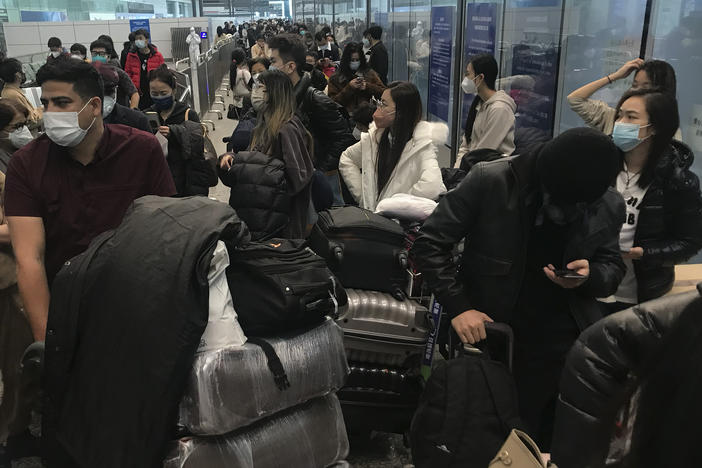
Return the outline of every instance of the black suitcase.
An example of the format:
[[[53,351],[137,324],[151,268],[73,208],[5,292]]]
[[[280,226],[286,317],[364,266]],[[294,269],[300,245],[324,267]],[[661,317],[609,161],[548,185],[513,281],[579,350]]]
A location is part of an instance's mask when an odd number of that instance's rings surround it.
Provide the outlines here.
[[[419,375],[418,368],[408,369],[381,366],[369,364],[350,362],[350,373],[345,386],[338,393],[347,429],[350,434],[357,435],[366,434],[373,430],[392,433],[403,434],[408,432],[412,418],[416,410],[423,387],[423,378]]]
[[[403,299],[408,276],[407,269],[408,264],[404,230],[400,225],[389,219],[355,206],[348,206],[320,212],[318,221],[309,239],[309,245],[318,254],[326,259],[330,267],[345,288],[352,288],[390,293],[399,300]]]

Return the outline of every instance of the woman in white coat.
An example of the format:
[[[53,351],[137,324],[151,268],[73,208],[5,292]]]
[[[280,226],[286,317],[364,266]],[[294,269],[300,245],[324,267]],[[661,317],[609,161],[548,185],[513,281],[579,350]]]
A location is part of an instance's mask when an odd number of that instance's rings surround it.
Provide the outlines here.
[[[343,152],[340,158],[339,169],[350,192],[362,208],[374,211],[379,201],[397,194],[402,193],[435,200],[446,191],[437,159],[436,142],[443,143],[447,135],[447,125],[421,121],[422,105],[420,95],[416,87],[410,82],[394,82],[383,92],[381,100],[376,102],[377,109],[374,114],[368,133],[363,133],[360,141]]]

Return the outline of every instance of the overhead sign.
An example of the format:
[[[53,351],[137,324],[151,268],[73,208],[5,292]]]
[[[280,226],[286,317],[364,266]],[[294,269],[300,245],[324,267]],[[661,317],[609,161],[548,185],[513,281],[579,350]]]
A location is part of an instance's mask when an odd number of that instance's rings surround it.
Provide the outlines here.
[[[140,29],[144,29],[150,33],[150,24],[148,19],[135,19],[129,21],[130,27],[130,32],[134,32]]]
[[[207,39],[208,35],[209,34],[205,31],[201,31],[203,32],[200,32],[200,35],[201,39]]]

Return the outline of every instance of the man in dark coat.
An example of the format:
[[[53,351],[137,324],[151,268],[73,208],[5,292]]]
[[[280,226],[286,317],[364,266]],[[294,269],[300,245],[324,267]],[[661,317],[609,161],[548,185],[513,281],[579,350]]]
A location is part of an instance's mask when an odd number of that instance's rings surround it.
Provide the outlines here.
[[[568,131],[531,153],[476,165],[456,189],[449,192],[423,226],[411,252],[416,264],[447,314],[455,331],[462,342],[471,344],[486,339],[484,322],[498,321],[510,324],[515,332],[515,377],[519,394],[521,416],[542,449],[547,451],[550,443],[559,379],[567,352],[582,330],[602,317],[595,298],[608,296],[616,290],[625,272],[618,244],[618,235],[625,212],[622,197],[609,188],[620,168],[620,156],[610,138],[595,130],[580,128]],[[465,237],[466,242],[459,273],[454,265],[452,248]]]
[[[102,64],[94,61],[93,65],[100,73],[103,79],[104,94],[103,107],[103,122],[109,124],[120,124],[128,126],[151,133],[148,120],[144,113],[126,107],[116,102],[116,94],[119,81],[119,76],[115,68],[109,65]]]
[[[335,204],[343,205],[338,167],[340,155],[348,147],[355,143],[351,128],[342,108],[322,92],[312,87],[310,74],[304,72],[306,56],[305,48],[299,36],[292,34],[283,34],[273,37],[269,43],[271,51],[271,67],[282,71],[289,77],[293,84],[298,106],[298,114],[305,125],[314,138],[314,150],[315,168],[324,172],[333,188],[335,196]]]

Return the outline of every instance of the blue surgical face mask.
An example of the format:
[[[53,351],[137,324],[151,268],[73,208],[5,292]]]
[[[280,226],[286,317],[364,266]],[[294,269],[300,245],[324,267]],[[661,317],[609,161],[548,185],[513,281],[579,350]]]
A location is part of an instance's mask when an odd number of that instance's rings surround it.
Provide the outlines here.
[[[646,128],[652,124],[648,124],[643,126],[633,123],[615,122],[614,129],[612,135],[613,141],[616,146],[624,152],[627,152],[632,150],[652,135],[649,135],[644,138],[639,138],[639,130],[642,128]]]
[[[360,65],[360,61],[350,61],[349,66],[352,71],[356,71],[359,69]]]
[[[170,109],[173,105],[173,95],[169,95],[165,96],[151,96],[153,103],[154,107],[159,110],[166,110]]]
[[[107,63],[107,56],[95,55],[92,57],[92,61],[95,62],[103,63]]]
[[[142,49],[146,48],[146,41],[144,40],[137,40],[136,39],[135,44],[138,49]]]

